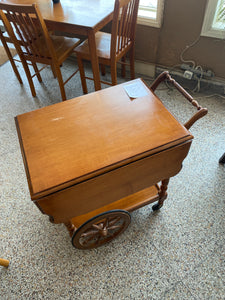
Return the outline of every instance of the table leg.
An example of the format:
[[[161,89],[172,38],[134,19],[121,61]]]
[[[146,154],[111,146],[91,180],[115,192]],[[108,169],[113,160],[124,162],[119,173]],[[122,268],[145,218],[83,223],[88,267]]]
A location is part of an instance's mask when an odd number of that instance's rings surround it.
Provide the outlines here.
[[[96,92],[97,90],[101,90],[100,76],[98,60],[96,49],[96,47],[95,34],[93,30],[90,30],[88,34],[89,49],[90,51],[91,60],[93,75],[95,88]]]

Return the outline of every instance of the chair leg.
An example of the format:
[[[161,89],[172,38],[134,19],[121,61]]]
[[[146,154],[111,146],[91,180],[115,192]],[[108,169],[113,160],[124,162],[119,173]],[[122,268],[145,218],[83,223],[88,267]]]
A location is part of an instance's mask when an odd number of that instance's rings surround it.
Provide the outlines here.
[[[64,85],[62,76],[60,68],[60,66],[56,66],[54,67],[57,78],[59,84],[62,100],[63,101],[67,100],[66,99],[66,95]]]
[[[42,82],[42,79],[40,73],[36,64],[37,63],[32,62],[32,66],[33,66],[35,72],[39,82]]]
[[[134,59],[135,53],[134,46],[133,46],[130,51],[130,69],[131,79],[135,79],[135,74]]]
[[[86,81],[84,68],[82,58],[81,60],[81,56],[80,58],[78,54],[77,59],[79,69],[81,82],[84,95],[85,94],[87,94],[88,93]]]
[[[8,54],[8,57],[10,61],[11,65],[18,80],[20,84],[23,84],[23,82],[17,68],[12,56],[11,54],[12,53]]]
[[[55,69],[53,65],[51,65],[51,69],[53,74],[53,77],[56,78],[57,77]]]
[[[126,75],[126,68],[125,64],[126,60],[126,56],[123,56],[122,58],[121,71],[121,75],[124,79]]]
[[[111,75],[112,85],[117,85],[117,67],[116,63],[115,63],[111,65]]]
[[[24,59],[20,57],[21,61],[23,65],[23,67],[27,77],[31,91],[33,97],[36,97],[36,93],[33,82],[30,71],[28,65]]]
[[[104,77],[106,73],[105,66],[104,64],[100,64],[101,72],[101,73]]]
[[[2,43],[9,59],[12,67],[17,78],[21,85],[22,83],[23,85],[23,82],[16,66],[14,60],[10,51],[6,42],[5,41],[4,36],[1,36],[2,34],[0,31],[0,38]]]

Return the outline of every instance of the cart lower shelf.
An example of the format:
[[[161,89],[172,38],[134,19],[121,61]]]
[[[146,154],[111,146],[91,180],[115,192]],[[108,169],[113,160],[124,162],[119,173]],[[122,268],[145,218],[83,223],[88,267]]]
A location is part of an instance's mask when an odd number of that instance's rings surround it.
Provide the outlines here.
[[[159,188],[158,184],[155,185],[150,187],[133,194],[114,202],[95,210],[83,215],[78,216],[72,219],[71,222],[75,227],[76,228],[80,227],[81,225],[87,221],[95,216],[105,212],[117,209],[121,210],[125,210],[130,212],[132,211],[159,200]]]
[[[124,232],[130,223],[131,217],[129,212],[132,211],[159,200],[160,189],[157,183],[156,185],[150,187],[133,194],[107,205],[83,215],[78,216],[72,219],[69,224],[65,224],[69,230],[72,237],[72,243],[76,248],[83,249],[89,249],[98,247],[110,241],[123,232]],[[154,210],[159,209],[160,205],[156,203]],[[166,198],[166,194],[164,194],[164,199]]]

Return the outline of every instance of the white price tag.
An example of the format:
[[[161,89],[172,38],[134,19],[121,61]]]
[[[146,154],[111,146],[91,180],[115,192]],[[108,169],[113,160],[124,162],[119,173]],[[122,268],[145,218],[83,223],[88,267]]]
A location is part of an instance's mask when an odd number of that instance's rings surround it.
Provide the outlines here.
[[[131,84],[129,84],[124,86],[124,88],[126,92],[130,98],[135,98],[142,97],[148,95],[147,92],[144,87],[140,82],[135,82]]]

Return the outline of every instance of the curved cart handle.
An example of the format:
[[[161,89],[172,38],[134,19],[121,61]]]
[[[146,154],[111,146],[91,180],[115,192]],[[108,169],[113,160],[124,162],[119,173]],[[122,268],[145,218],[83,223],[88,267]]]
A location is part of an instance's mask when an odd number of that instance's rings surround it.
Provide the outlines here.
[[[199,105],[197,101],[193,99],[193,97],[182,87],[170,76],[168,71],[165,71],[159,75],[150,87],[150,89],[154,92],[160,83],[166,80],[168,80],[191,104],[197,108],[197,112],[183,125],[188,129],[199,119],[206,115],[208,111],[207,108],[203,108]]]

